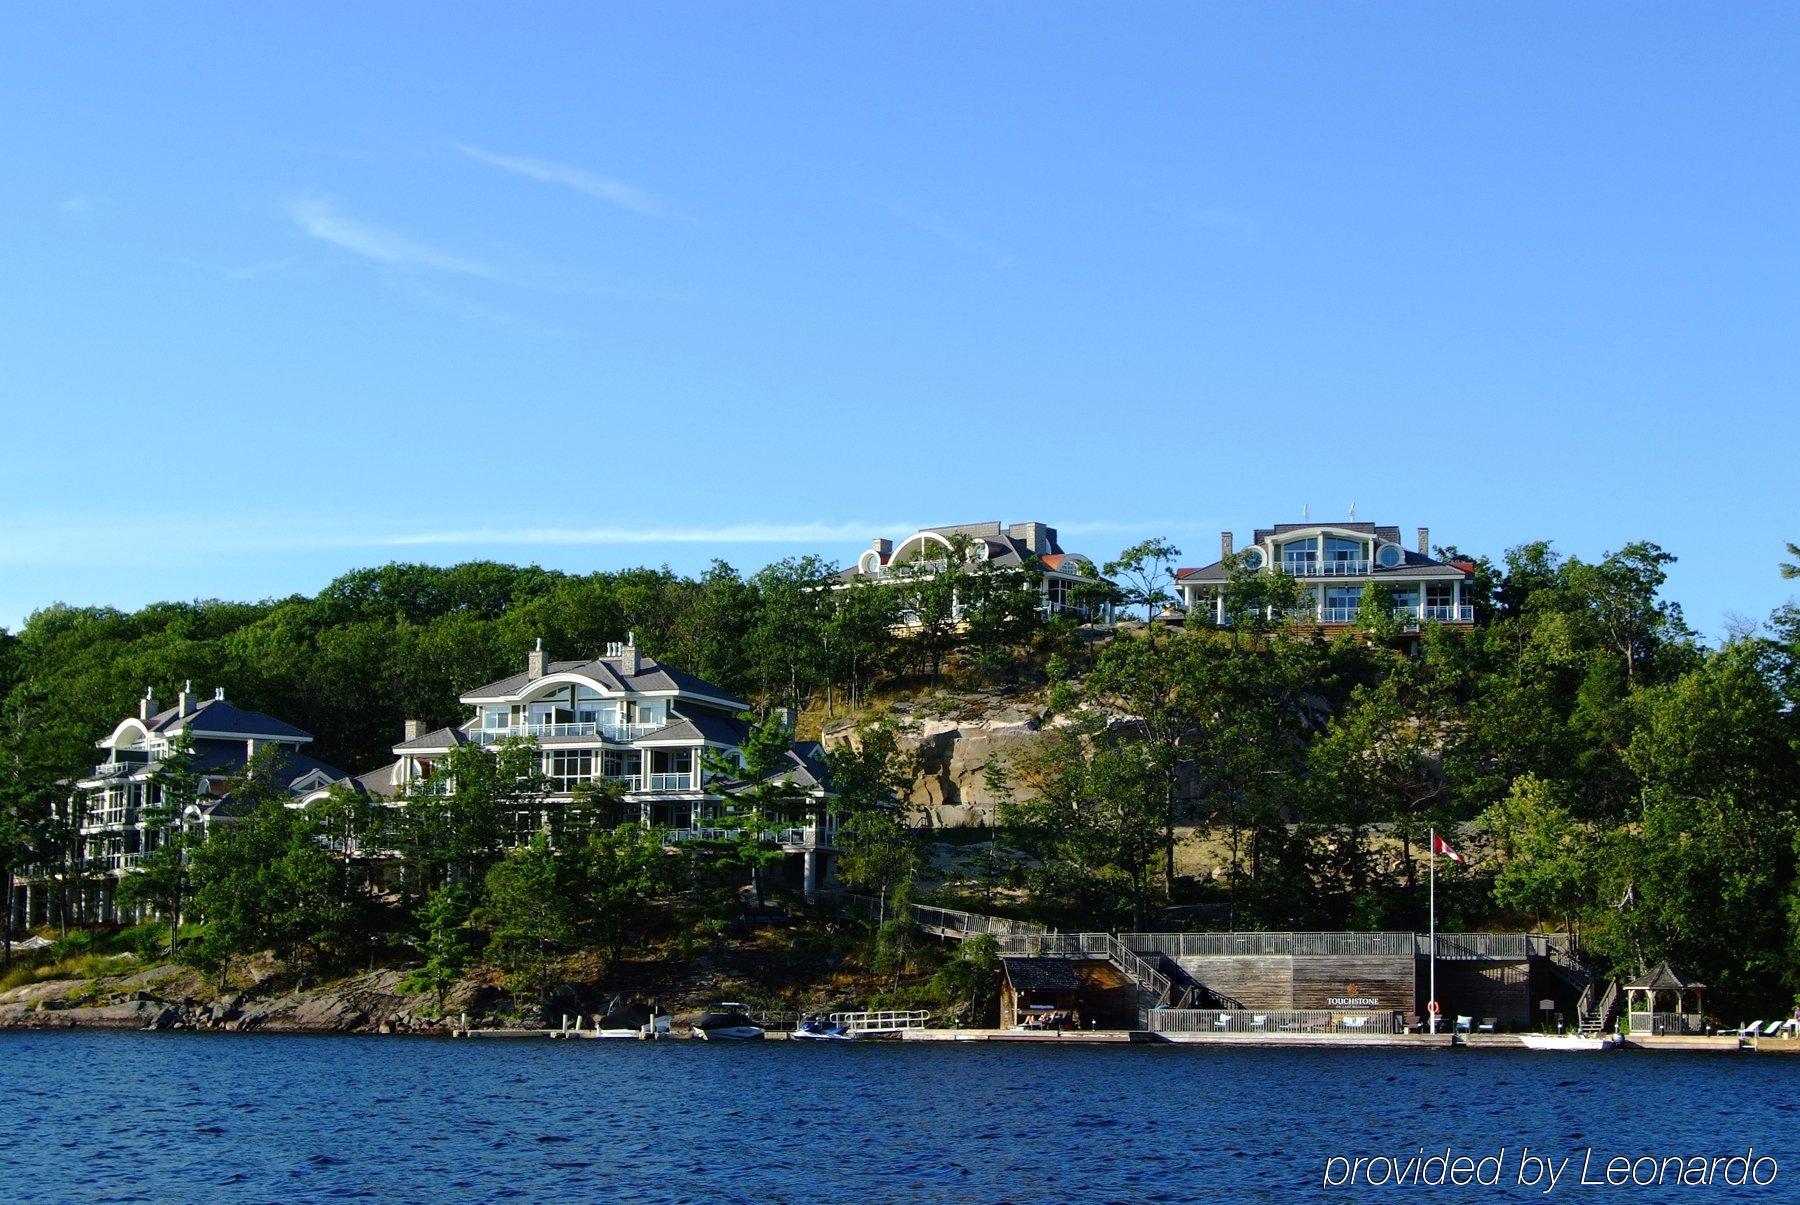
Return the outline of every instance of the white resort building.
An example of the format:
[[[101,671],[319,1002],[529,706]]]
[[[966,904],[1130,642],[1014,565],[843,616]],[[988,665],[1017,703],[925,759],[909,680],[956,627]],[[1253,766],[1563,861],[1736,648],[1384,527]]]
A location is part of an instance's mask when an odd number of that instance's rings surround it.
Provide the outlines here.
[[[1258,572],[1282,572],[1296,579],[1302,591],[1302,604],[1287,615],[1272,617],[1325,627],[1344,626],[1354,623],[1365,590],[1376,585],[1387,588],[1398,616],[1411,627],[1430,622],[1458,625],[1473,624],[1473,608],[1465,589],[1475,567],[1469,562],[1442,562],[1430,556],[1429,528],[1418,527],[1416,548],[1403,547],[1399,528],[1355,521],[1339,523],[1289,523],[1256,530],[1251,542],[1234,557],[1243,569]],[[1224,591],[1229,575],[1227,561],[1234,556],[1232,532],[1221,534],[1221,560],[1203,567],[1178,569],[1175,584],[1189,623],[1229,624]]]
[[[116,885],[163,837],[166,826],[156,821],[163,802],[161,780],[170,751],[186,746],[198,781],[197,795],[183,805],[179,823],[187,832],[202,836],[234,815],[229,784],[260,751],[273,749],[276,782],[299,799],[345,777],[342,772],[305,754],[312,735],[282,720],[229,703],[222,688],[203,700],[186,683],[172,708],[160,708],[152,692],[140,699],[137,716],[125,719],[95,745],[105,756],[88,775],[73,782],[66,818],[76,826],[81,843],[82,882],[71,892],[70,913],[78,918],[112,924],[126,921],[115,902]],[[20,877],[11,902],[16,930],[51,918],[51,888],[62,869],[39,867]]]
[[[923,528],[897,542],[882,538],[875,539],[854,565],[839,574],[840,583],[847,586],[860,580],[881,583],[901,582],[913,575],[944,568],[960,546],[966,564],[985,563],[997,568],[1035,567],[1041,578],[1042,609],[1047,616],[1064,615],[1086,621],[1110,622],[1111,608],[1082,602],[1078,589],[1099,579],[1099,570],[1085,554],[1064,552],[1055,529],[1038,521],[1004,525],[998,521]]]
[[[675,841],[731,838],[742,828],[730,794],[750,784],[717,776],[708,769],[709,754],[741,765],[750,703],[725,690],[649,658],[630,640],[608,646],[602,658],[552,662],[540,647],[528,653],[525,671],[467,692],[459,700],[472,711],[464,723],[427,732],[419,721],[408,721],[392,763],[349,780],[349,786],[373,800],[396,804],[458,745],[492,746],[504,740],[528,739],[537,745],[554,803],[569,803],[580,784],[606,780],[620,787],[618,818],[666,828]],[[770,835],[792,858],[797,885],[810,895],[829,875],[837,824],[826,805],[826,774],[821,745],[803,741],[788,750],[784,764],[765,781],[786,781],[785,814],[762,819],[775,823]],[[523,842],[549,822],[547,816],[520,818],[513,839]],[[323,788],[303,801],[309,804],[325,796]]]

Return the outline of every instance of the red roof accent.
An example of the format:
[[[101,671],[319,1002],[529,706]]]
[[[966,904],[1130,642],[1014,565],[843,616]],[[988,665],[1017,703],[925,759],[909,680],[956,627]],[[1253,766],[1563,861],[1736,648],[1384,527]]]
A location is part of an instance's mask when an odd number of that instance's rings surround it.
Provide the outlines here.
[[[1459,569],[1466,575],[1473,576],[1477,567],[1473,561],[1465,560],[1456,560],[1451,562],[1452,567]]]
[[[1043,555],[1040,559],[1041,563],[1047,568],[1052,569],[1060,568],[1067,554],[1055,553]]]

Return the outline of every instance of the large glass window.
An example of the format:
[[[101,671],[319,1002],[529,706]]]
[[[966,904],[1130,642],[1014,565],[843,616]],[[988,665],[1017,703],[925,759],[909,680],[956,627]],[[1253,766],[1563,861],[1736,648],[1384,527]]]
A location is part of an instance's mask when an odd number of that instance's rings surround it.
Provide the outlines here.
[[[1324,557],[1326,564],[1342,569],[1353,570],[1366,567],[1366,554],[1365,545],[1360,541],[1339,537],[1325,537]]]
[[[1313,539],[1290,542],[1281,546],[1283,570],[1291,574],[1307,574],[1315,572],[1318,559],[1317,541]]]
[[[1345,623],[1353,621],[1360,604],[1363,587],[1357,586],[1330,587],[1326,592],[1324,621],[1330,623]]]
[[[545,770],[559,791],[569,791],[578,783],[593,779],[593,751],[586,749],[552,749],[546,753]]]
[[[603,771],[606,777],[614,779],[630,779],[634,781],[641,775],[641,755],[638,751],[608,749],[603,752]]]

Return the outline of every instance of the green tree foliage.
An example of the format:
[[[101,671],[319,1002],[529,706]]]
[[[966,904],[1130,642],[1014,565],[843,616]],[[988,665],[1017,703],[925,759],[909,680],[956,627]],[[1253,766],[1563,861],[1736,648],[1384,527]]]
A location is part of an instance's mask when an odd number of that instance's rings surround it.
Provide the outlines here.
[[[403,862],[409,890],[418,898],[449,882],[467,883],[478,895],[488,871],[509,845],[528,838],[543,827],[550,784],[542,772],[540,754],[534,741],[506,740],[485,748],[471,744],[454,747],[429,773],[411,783],[396,814],[395,841]]]
[[[1144,606],[1146,623],[1153,621],[1158,610],[1176,600],[1172,591],[1175,563],[1181,555],[1181,550],[1165,539],[1155,538],[1142,541],[1122,551],[1118,557],[1102,566],[1103,575],[1119,584],[1118,602],[1126,606]]]
[[[185,819],[185,811],[199,801],[203,783],[190,741],[178,742],[162,759],[150,782],[156,798],[140,810],[147,850],[140,854],[135,873],[124,877],[118,885],[118,903],[129,908],[146,907],[162,918],[168,929],[168,955],[175,955],[183,915],[191,890],[188,860],[193,836]]]
[[[232,960],[268,949],[289,965],[309,971],[342,956],[355,943],[355,910],[346,903],[344,862],[325,848],[316,816],[288,806],[287,794],[275,783],[273,751],[265,750],[231,781],[229,818],[216,816],[209,837],[192,849],[189,862],[194,905],[205,925],[194,957],[200,964],[217,967],[223,983]]]

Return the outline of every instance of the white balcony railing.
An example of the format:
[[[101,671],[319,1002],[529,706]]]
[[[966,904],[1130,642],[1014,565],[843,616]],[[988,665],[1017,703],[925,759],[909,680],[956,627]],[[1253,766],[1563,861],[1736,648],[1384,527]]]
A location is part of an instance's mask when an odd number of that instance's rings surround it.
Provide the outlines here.
[[[694,789],[694,777],[692,772],[679,772],[677,773],[652,773],[647,776],[648,783],[647,789],[653,792],[663,792],[686,791]]]
[[[1444,622],[1473,622],[1473,605],[1464,604],[1459,606],[1446,605],[1436,606],[1423,606],[1419,618]]]
[[[620,741],[629,741],[649,734],[667,726],[666,722],[642,723],[611,723],[591,721],[570,723],[522,723],[499,728],[486,727],[475,730],[474,739],[478,744],[495,743],[503,739],[557,737],[592,737]]]

